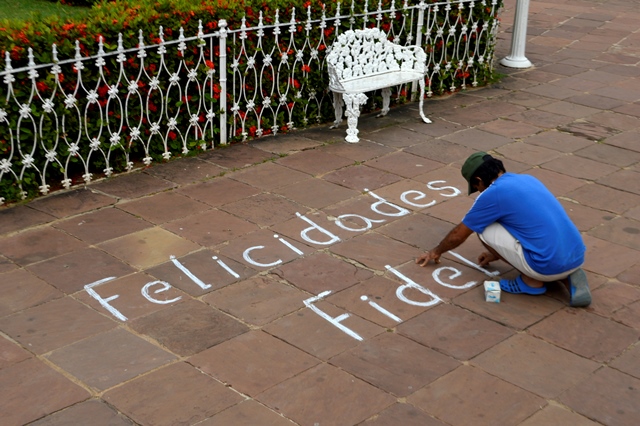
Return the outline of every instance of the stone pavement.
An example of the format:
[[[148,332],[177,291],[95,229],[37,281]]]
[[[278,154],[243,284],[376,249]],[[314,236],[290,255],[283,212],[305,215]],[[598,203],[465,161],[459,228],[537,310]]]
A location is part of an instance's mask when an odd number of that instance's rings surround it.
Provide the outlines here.
[[[640,29],[640,2],[628,0],[559,0],[531,2],[526,55],[536,66],[523,71],[496,66],[506,76],[496,85],[426,102],[433,125],[422,124],[414,104],[396,108],[385,118],[363,117],[360,145],[344,144],[344,128],[330,131],[327,125],[205,153],[0,210],[0,424],[5,425],[293,425],[640,425]],[[558,285],[540,297],[503,294],[502,304],[485,303],[480,284],[488,276],[473,265],[481,246],[474,237],[437,265],[420,268],[413,261],[422,251],[435,245],[471,206],[459,168],[467,155],[484,149],[503,159],[509,171],[531,173],[543,181],[559,198],[583,234],[588,250],[585,266],[593,293],[593,305],[582,310],[568,307],[568,297]],[[497,57],[508,54],[515,0],[507,0]],[[504,264],[489,268],[511,278],[514,274]]]

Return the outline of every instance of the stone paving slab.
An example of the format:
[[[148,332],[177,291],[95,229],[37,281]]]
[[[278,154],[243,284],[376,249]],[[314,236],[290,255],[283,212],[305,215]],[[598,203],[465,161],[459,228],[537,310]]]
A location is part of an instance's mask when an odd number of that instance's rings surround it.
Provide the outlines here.
[[[54,351],[48,355],[47,359],[59,367],[70,373],[91,388],[102,391],[173,361],[176,357],[152,344],[124,330],[119,328],[89,338]]]
[[[34,358],[30,358],[24,361],[14,364],[9,368],[3,368],[0,372],[0,395],[2,403],[3,422],[7,424],[25,424],[83,401],[91,397],[89,392],[40,360]]]
[[[430,413],[449,424],[464,425],[480,425],[517,424],[538,411],[543,402],[542,398],[474,367],[463,365],[416,392],[408,398],[409,402]]]
[[[495,64],[503,79],[493,85],[425,101],[425,109],[433,124],[422,123],[415,103],[394,107],[384,119],[368,113],[360,117],[360,144],[344,143],[344,129],[323,125],[209,150],[196,157],[181,158],[0,210],[0,409],[2,426],[33,425],[384,425],[463,426],[640,425],[640,119],[640,14],[635,0],[530,2],[526,52],[535,67],[515,70]],[[570,308],[567,288],[553,282],[544,296],[503,294],[500,304],[486,303],[481,281],[517,274],[508,264],[497,262],[484,269],[475,264],[483,246],[476,237],[444,256],[440,265],[417,266],[414,259],[441,239],[474,203],[459,169],[468,155],[481,148],[502,159],[508,171],[535,175],[556,195],[581,232],[588,251],[584,265],[594,300],[588,308]],[[496,51],[498,60],[509,53],[515,0],[506,0]]]
[[[210,376],[203,373],[191,365],[180,362],[155,371],[106,392],[103,397],[105,401],[138,424],[192,424],[202,421],[227,408],[243,401],[243,397]]]

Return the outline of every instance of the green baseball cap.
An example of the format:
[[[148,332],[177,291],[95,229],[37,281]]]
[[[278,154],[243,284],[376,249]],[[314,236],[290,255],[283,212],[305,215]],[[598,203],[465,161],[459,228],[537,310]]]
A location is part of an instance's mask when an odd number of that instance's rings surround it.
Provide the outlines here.
[[[477,191],[472,186],[471,179],[476,170],[485,162],[484,157],[488,155],[486,152],[476,152],[468,157],[462,167],[461,171],[462,175],[468,183],[468,193],[469,195]]]

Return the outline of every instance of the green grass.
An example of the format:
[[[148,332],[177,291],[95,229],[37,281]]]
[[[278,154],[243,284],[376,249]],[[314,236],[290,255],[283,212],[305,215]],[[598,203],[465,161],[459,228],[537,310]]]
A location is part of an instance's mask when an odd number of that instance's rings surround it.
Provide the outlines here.
[[[62,5],[58,3],[47,0],[0,0],[0,20],[6,19],[11,20],[27,20],[31,18],[44,17],[52,16],[56,15],[62,18],[66,18],[82,16],[88,12],[91,8]]]

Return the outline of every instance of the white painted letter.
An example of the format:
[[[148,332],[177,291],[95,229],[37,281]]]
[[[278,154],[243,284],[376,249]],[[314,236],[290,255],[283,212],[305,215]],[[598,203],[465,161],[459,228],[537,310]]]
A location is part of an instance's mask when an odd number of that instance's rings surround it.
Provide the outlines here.
[[[440,183],[445,183],[447,182],[443,180],[440,180],[436,181],[432,181],[428,183],[427,182],[427,187],[430,189],[438,191],[440,190],[449,189],[454,191],[450,194],[441,193],[440,195],[447,197],[453,197],[457,196],[461,194],[460,190],[452,186],[435,187],[433,184]]]
[[[290,243],[282,238],[279,238],[279,235],[275,234],[274,237],[284,244],[286,246],[297,254],[299,255],[303,255],[305,254]]]
[[[401,300],[410,305],[426,307],[434,305],[442,301],[439,297],[427,289],[418,284],[390,266],[391,265],[386,265],[385,268],[393,273],[407,284],[399,286],[396,291],[396,296]],[[419,302],[408,299],[403,292],[408,288],[413,288],[432,298],[432,300],[425,302]]]
[[[388,317],[399,323],[403,321],[400,318],[373,301],[369,300],[368,304],[383,314]],[[361,300],[366,301],[368,300],[368,296],[364,295],[362,297],[361,295]]]
[[[207,289],[211,287],[211,285],[210,284],[206,284],[203,282],[191,272],[174,257],[176,256],[171,255],[170,258],[174,265],[189,277],[193,282],[203,289]]]
[[[454,289],[464,289],[469,288],[473,286],[478,282],[474,281],[470,281],[463,285],[459,286],[454,285],[443,282],[439,277],[440,273],[444,270],[448,270],[452,272],[448,279],[454,279],[461,275],[460,271],[452,267],[446,266],[437,269],[432,273],[434,280],[443,286]]]
[[[216,256],[211,257],[231,275],[235,278],[237,279],[241,277],[227,265],[221,260]]]
[[[160,304],[168,304],[173,303],[181,299],[182,296],[169,300],[163,301],[155,299],[149,295],[148,290],[152,285],[159,284],[163,287],[153,292],[156,294],[169,290],[172,286],[166,282],[162,281],[153,281],[146,284],[141,290],[141,294],[148,300],[153,303]]]
[[[336,236],[327,230],[314,223],[314,222],[297,212],[296,211],[296,216],[302,219],[312,226],[301,231],[300,235],[304,240],[314,244],[325,245],[329,245],[334,243],[340,241],[340,237]],[[330,237],[329,241],[323,242],[314,240],[308,236],[309,231],[314,230],[314,229]]]
[[[111,301],[117,299],[120,295],[114,295],[105,299],[104,299],[93,290],[93,287],[100,285],[104,283],[112,280],[117,277],[109,277],[101,280],[96,281],[90,284],[85,285],[84,288],[90,296],[97,300],[98,302],[114,316],[122,321],[127,321],[126,317],[114,307],[107,303]]]
[[[410,211],[404,208],[392,203],[388,202],[388,201],[365,188],[365,192],[369,193],[371,195],[375,198],[379,200],[371,205],[371,210],[384,216],[399,217],[406,215],[410,213]],[[392,207],[398,211],[395,213],[386,213],[378,209],[379,206],[384,205],[382,204]]]
[[[279,259],[274,262],[267,264],[260,263],[253,260],[250,256],[250,252],[257,249],[263,249],[266,247],[262,246],[255,246],[247,249],[243,252],[243,258],[248,262],[252,264],[260,267],[264,267],[266,268],[278,265],[278,264],[282,263],[282,259]]]
[[[348,313],[343,314],[336,317],[332,317],[327,314],[312,304],[320,300],[331,293],[331,291],[323,291],[318,296],[312,297],[303,301],[306,307],[307,307],[320,316],[350,336],[357,340],[361,341],[364,339],[352,330],[340,323],[346,319],[350,316]]]
[[[379,220],[370,219],[360,215],[354,214],[345,214],[338,217],[335,222],[337,226],[346,230],[354,232],[358,232],[367,230],[372,228],[372,223],[382,223],[387,221],[383,219]],[[365,223],[366,226],[363,228],[351,228],[346,225],[341,220],[348,217],[354,217],[362,219]]]
[[[412,198],[415,200],[420,200],[426,197],[426,194],[420,191],[414,190],[409,190],[402,193],[400,198],[403,202],[407,204],[415,207],[422,208],[429,207],[436,204],[436,200],[432,200],[432,201],[426,204],[420,204],[414,203],[406,199],[409,194],[419,194]]]
[[[484,273],[490,277],[494,277],[501,274],[499,271],[495,271],[491,272],[484,268],[465,258],[459,254],[455,252],[451,251],[448,252],[450,253],[467,264]]]

